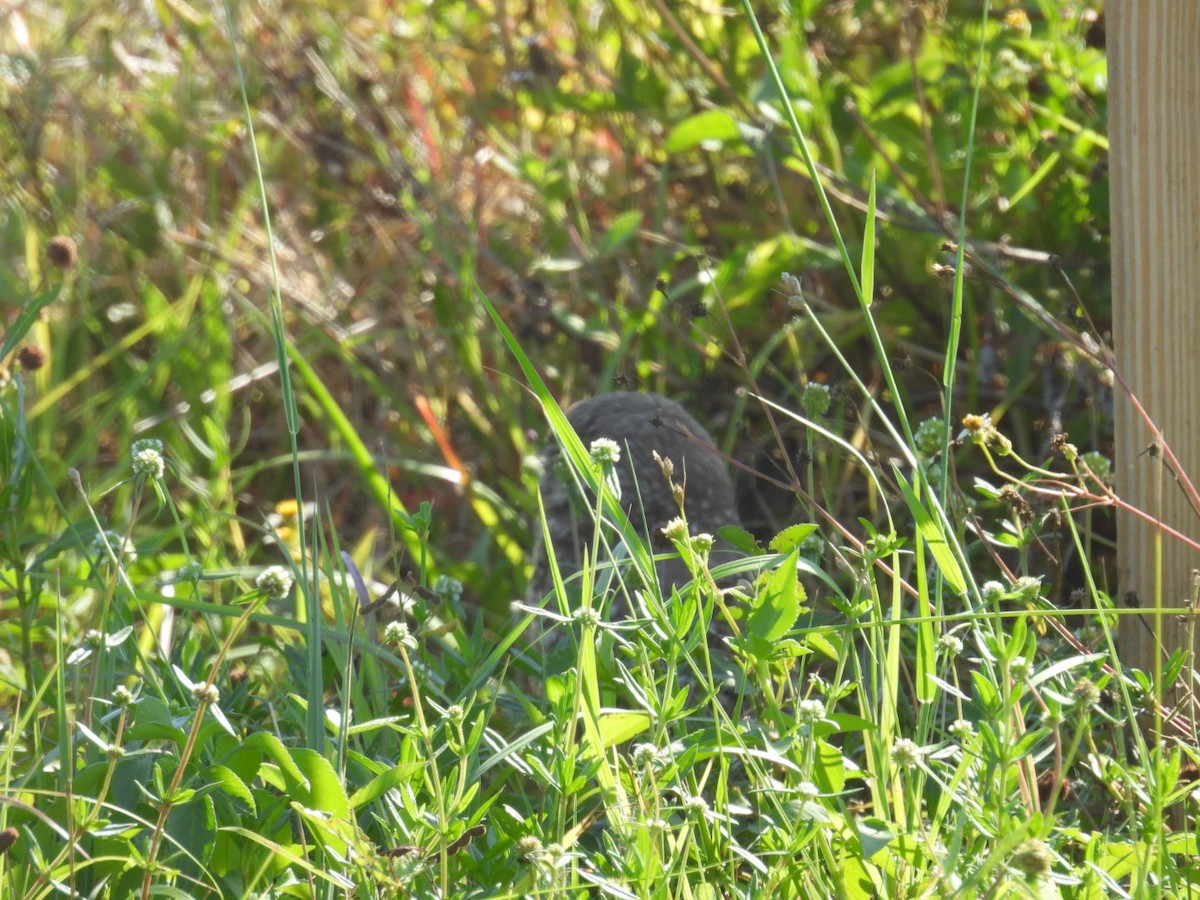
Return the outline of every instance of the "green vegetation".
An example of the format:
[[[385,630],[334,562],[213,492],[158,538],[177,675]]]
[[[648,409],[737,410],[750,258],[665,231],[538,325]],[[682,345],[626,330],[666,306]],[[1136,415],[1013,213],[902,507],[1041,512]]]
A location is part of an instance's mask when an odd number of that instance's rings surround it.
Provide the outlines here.
[[[1140,624],[1113,603],[1111,445],[1104,28],[1100,0],[967,3],[807,0],[785,3],[332,4],[34,3],[5,11],[0,60],[4,389],[0,393],[0,893],[5,897],[1103,897],[1190,896],[1199,890],[1194,746],[1155,737],[1163,688],[1193,662],[1176,656],[1158,684],[1118,662],[1114,632]],[[539,505],[531,459],[553,431],[590,484],[606,483],[554,403],[616,388],[658,390],[687,404],[737,464],[745,558],[710,574],[702,545],[676,534],[697,579],[673,598],[642,587],[647,550],[606,548],[584,572],[583,613],[549,600],[522,605]]]

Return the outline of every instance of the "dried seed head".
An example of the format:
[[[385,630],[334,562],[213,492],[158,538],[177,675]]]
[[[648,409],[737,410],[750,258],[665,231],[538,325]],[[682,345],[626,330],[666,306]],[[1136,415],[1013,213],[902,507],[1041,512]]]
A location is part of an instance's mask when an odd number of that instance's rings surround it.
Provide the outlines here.
[[[1036,839],[1030,839],[1022,843],[1015,851],[1012,860],[1013,865],[1030,880],[1037,880],[1048,876],[1052,870],[1054,862],[1054,853],[1043,841]]]
[[[74,240],[68,236],[58,235],[51,239],[47,247],[47,257],[51,263],[63,269],[68,269],[74,266],[78,258],[78,249]]]
[[[525,861],[543,852],[543,845],[540,839],[534,835],[524,835],[516,841],[515,848],[518,858]]]
[[[28,371],[36,371],[43,367],[45,363],[46,357],[45,351],[35,345],[29,345],[18,351],[17,358],[23,370]]]

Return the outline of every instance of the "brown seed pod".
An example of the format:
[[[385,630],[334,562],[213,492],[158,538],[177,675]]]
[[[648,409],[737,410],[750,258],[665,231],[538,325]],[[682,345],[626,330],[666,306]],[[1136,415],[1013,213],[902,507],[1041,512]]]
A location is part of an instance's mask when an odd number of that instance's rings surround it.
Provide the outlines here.
[[[76,243],[71,237],[64,235],[57,235],[51,239],[47,247],[47,257],[51,263],[63,269],[68,269],[76,264],[78,257],[78,249]]]
[[[36,345],[29,345],[20,349],[17,354],[17,359],[24,371],[35,371],[41,369],[45,363],[46,357],[45,351]]]

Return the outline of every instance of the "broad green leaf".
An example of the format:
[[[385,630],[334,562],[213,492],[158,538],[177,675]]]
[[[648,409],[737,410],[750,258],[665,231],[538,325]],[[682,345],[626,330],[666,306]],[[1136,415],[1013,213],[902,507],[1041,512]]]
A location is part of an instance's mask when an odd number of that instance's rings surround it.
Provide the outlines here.
[[[702,145],[714,149],[728,142],[742,142],[742,134],[736,118],[727,110],[718,109],[706,111],[687,118],[673,127],[664,143],[664,148],[667,153],[680,153]]]
[[[349,800],[349,804],[353,809],[357,810],[362,806],[373,801],[398,785],[412,780],[420,774],[424,768],[424,763],[403,763],[393,767],[371,779],[368,783],[354,793]]]
[[[861,855],[863,859],[870,860],[887,847],[896,837],[885,820],[873,817],[856,820],[855,828],[862,851]]]
[[[255,732],[244,741],[243,746],[252,750],[260,751],[264,757],[272,761],[288,782],[300,784],[305,782],[303,774],[282,742],[274,735],[268,732]]]
[[[839,793],[844,789],[846,777],[844,760],[840,751],[834,746],[823,740],[818,740],[812,770],[813,783],[824,793],[831,794]]]
[[[186,743],[187,737],[185,732],[181,729],[165,723],[155,722],[149,722],[145,724],[137,724],[127,729],[125,736],[126,740],[147,741],[163,740],[173,742],[180,746]]]
[[[739,551],[746,554],[757,554],[762,552],[755,537],[745,529],[735,526],[722,526],[717,533],[719,537]]]
[[[646,713],[621,710],[606,710],[601,713],[599,722],[601,739],[606,749],[629,740],[645,731],[651,724],[650,716]]]
[[[215,807],[211,797],[205,796],[195,803],[173,806],[167,818],[166,831],[173,844],[183,849],[183,854],[172,857],[172,863],[188,876],[197,877],[209,856],[216,839],[217,828]]]
[[[829,721],[835,723],[839,732],[864,731],[874,731],[877,724],[866,718],[848,713],[830,712],[824,717]]]

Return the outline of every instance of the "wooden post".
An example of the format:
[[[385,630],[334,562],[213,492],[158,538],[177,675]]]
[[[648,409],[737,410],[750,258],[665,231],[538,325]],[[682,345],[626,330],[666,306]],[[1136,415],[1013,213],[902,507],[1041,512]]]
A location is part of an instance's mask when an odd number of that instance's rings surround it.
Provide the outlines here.
[[[1107,7],[1109,82],[1113,323],[1117,367],[1189,477],[1200,483],[1200,3],[1195,0],[1111,0]],[[1122,616],[1119,645],[1123,662],[1153,672],[1156,654],[1185,646],[1194,624],[1174,614],[1155,614],[1153,606],[1177,608],[1192,602],[1194,570],[1200,568],[1200,553],[1131,515],[1123,514],[1118,523],[1118,605],[1141,602],[1143,617]],[[1172,475],[1168,455],[1157,449],[1155,434],[1119,388],[1116,397],[1116,490],[1123,499],[1193,539],[1200,538],[1200,514]],[[1181,699],[1169,693],[1164,699],[1169,703]],[[1161,536],[1161,565],[1156,557]]]

